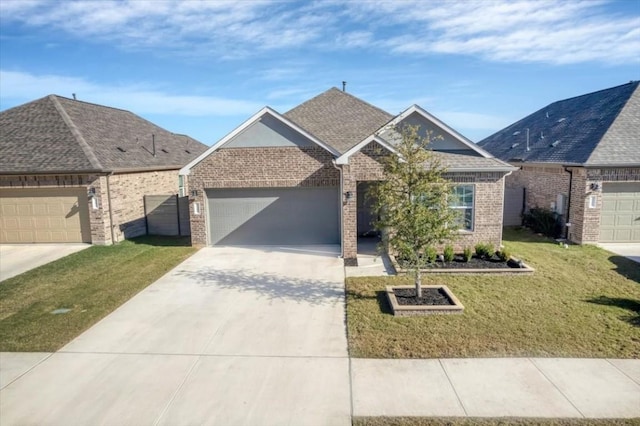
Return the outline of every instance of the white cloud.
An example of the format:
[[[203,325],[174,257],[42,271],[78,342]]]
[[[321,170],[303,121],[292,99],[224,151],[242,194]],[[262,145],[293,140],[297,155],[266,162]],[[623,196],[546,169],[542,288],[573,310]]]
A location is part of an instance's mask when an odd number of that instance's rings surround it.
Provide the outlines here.
[[[356,1],[285,2],[272,0],[250,1],[140,0],[65,1],[49,0],[5,0],[0,3],[3,23],[18,22],[28,26],[60,29],[75,36],[113,43],[129,49],[160,49],[166,53],[201,56],[214,55],[221,58],[242,58],[275,51],[287,52],[291,49],[324,51],[368,49],[376,54],[417,55],[442,54],[468,55],[494,61],[564,64],[591,61],[625,63],[637,63],[640,59],[640,13],[623,15],[612,12],[606,0],[506,0],[446,1],[442,0]]]
[[[511,62],[537,62],[561,64],[591,61],[637,63],[640,59],[640,16],[620,16],[603,12],[604,1],[554,1],[524,0],[520,1],[434,2],[427,8],[420,2],[397,2],[382,9],[390,17],[387,26],[406,26],[406,31],[395,33],[385,40],[385,45],[394,53],[417,55],[436,53],[478,56],[489,60]],[[353,4],[356,9],[355,16],[375,13],[381,3],[363,2]]]
[[[55,75],[37,75],[20,72],[0,70],[0,92],[3,100],[2,105],[3,109],[7,107],[6,103],[17,104],[27,102],[53,93],[70,98],[75,92],[79,100],[126,109],[138,114],[152,114],[201,117],[206,116],[219,116],[250,115],[259,110],[263,105],[257,102],[208,96],[170,94],[144,85],[131,85],[107,86],[91,82],[81,78]]]

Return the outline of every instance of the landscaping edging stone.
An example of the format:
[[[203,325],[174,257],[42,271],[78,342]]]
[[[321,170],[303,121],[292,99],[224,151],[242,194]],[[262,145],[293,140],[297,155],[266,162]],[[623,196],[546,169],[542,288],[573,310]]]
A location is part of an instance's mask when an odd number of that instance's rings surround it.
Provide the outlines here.
[[[509,267],[501,268],[486,268],[484,269],[480,268],[441,268],[441,267],[421,269],[421,272],[427,274],[533,274],[536,270],[523,262],[523,268],[513,268]],[[403,268],[399,265],[394,255],[388,254],[394,268],[398,274],[406,274],[412,271],[411,270]],[[519,260],[511,257],[510,261],[518,262]]]
[[[436,289],[441,289],[451,301],[452,305],[400,305],[398,302],[394,293],[394,289],[414,289],[414,286],[386,286],[386,291],[388,300],[394,315],[395,316],[416,316],[435,315],[458,314],[463,313],[464,307],[458,299],[457,299],[446,285],[423,285],[422,288],[427,289],[431,288]]]

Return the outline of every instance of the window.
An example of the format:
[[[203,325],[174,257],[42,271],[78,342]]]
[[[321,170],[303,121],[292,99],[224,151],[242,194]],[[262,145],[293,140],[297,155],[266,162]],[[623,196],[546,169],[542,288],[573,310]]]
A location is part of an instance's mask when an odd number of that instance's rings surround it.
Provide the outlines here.
[[[178,176],[179,180],[179,197],[183,197],[186,195],[184,185],[184,178],[183,174]]]
[[[458,185],[453,188],[452,195],[452,200],[450,204],[451,209],[460,210],[459,223],[460,229],[471,231],[473,229],[474,207],[474,185]]]

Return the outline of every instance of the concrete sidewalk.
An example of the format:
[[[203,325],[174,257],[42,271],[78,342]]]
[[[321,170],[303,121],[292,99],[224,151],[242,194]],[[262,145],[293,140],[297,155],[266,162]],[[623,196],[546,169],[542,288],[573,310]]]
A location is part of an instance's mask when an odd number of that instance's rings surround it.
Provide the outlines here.
[[[489,359],[351,359],[352,416],[501,417],[581,418],[640,418],[640,360],[626,359],[493,358]],[[324,359],[322,366],[314,358],[306,359],[270,357],[243,358],[244,365],[235,365],[231,357],[200,357],[180,355],[104,354],[61,354],[0,354],[0,375],[3,388],[15,380],[11,386],[57,374],[58,370],[101,364],[100,372],[110,371],[108,378],[97,375],[70,377],[71,382],[80,380],[100,395],[99,399],[84,398],[83,413],[95,412],[95,406],[104,405],[104,389],[119,382],[126,399],[110,401],[112,420],[117,424],[122,415],[141,424],[152,423],[157,414],[158,402],[176,392],[185,373],[192,370],[199,384],[182,396],[182,401],[164,421],[168,424],[181,424],[180,420],[196,416],[200,421],[218,419],[221,412],[237,412],[247,400],[257,398],[278,411],[270,414],[281,420],[292,416],[300,419],[300,400],[285,405],[269,403],[269,394],[307,394],[306,390],[317,391],[319,376],[341,388],[334,391],[338,394],[349,393],[347,381],[335,376],[346,374],[340,358]],[[264,379],[256,380],[255,372],[282,374],[283,367],[273,363],[295,364],[302,362],[296,377],[282,378],[278,383],[288,389],[272,388],[266,391]],[[229,392],[228,383],[245,390],[245,397],[241,401],[225,400],[227,405],[211,404],[217,392]],[[333,400],[317,401],[315,414],[334,411]],[[44,387],[52,398],[60,391],[55,383],[38,381],[40,389]],[[124,378],[136,376],[146,378],[134,387]],[[29,378],[31,370],[41,369],[37,376]],[[240,370],[247,375],[241,381],[236,377]],[[259,381],[259,394],[251,393]],[[156,373],[163,370],[162,379]],[[247,420],[242,414],[237,420]],[[140,392],[143,388],[153,392]]]
[[[434,359],[430,360],[408,359],[399,360],[377,359],[351,359],[353,416],[421,416],[430,417],[453,416],[484,417],[607,418],[627,418],[640,417],[640,360],[531,358],[493,358],[489,359]]]

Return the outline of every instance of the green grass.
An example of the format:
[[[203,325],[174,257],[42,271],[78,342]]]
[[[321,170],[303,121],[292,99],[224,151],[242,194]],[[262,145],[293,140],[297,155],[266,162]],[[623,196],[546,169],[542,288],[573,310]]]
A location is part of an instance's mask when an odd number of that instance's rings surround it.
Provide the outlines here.
[[[536,425],[545,426],[628,426],[640,424],[640,419],[584,419],[574,418],[560,419],[526,418],[432,418],[410,417],[355,417],[352,423],[355,426],[477,426],[501,426],[505,425],[528,426]]]
[[[109,246],[94,246],[4,281],[0,285],[0,351],[48,352],[57,350],[84,331],[195,252],[195,249],[185,244],[189,241],[181,238],[142,237]],[[69,313],[55,315],[50,312],[59,308],[71,308]]]
[[[402,318],[391,315],[383,290],[386,285],[412,285],[412,278],[406,277],[347,278],[347,314],[349,349],[352,356],[367,358],[505,357],[509,356],[564,357],[595,357],[640,358],[640,265],[593,246],[570,246],[567,250],[549,240],[522,230],[507,230],[504,236],[506,249],[536,269],[535,274],[526,276],[504,275],[427,275],[424,280],[425,284],[447,284],[465,307],[463,315],[452,315]]]

